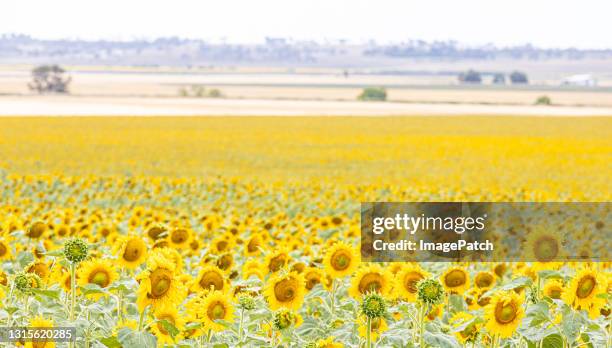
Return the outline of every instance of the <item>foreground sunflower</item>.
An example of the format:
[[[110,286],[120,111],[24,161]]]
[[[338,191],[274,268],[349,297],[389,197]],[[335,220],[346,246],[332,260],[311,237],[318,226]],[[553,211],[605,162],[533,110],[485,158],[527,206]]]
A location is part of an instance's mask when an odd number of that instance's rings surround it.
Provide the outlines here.
[[[151,326],[151,331],[157,338],[158,342],[158,346],[167,344],[171,345],[181,340],[180,334],[173,338],[163,321],[173,325],[180,333],[184,328],[184,320],[176,307],[162,307],[155,310],[154,316],[157,322]]]
[[[469,288],[470,284],[470,280],[469,275],[466,270],[460,267],[450,267],[444,272],[440,278],[440,280],[447,292],[454,294],[462,294]]]
[[[523,307],[523,300],[514,291],[501,291],[492,296],[489,303],[485,308],[486,329],[493,335],[498,335],[503,338],[511,337],[516,330],[525,314]]]
[[[166,306],[173,306],[182,302],[186,295],[186,290],[178,276],[175,263],[162,256],[161,254],[154,253],[149,258],[147,262],[147,268],[136,277],[140,284],[137,295],[137,305],[142,312],[149,304],[156,308]]]
[[[359,262],[358,254],[353,247],[343,242],[337,242],[329,248],[325,255],[323,262],[326,273],[330,275],[333,278],[340,278],[352,274]]]
[[[456,336],[460,343],[464,345],[469,342],[474,343],[477,339],[481,324],[477,323],[475,316],[469,313],[465,312],[459,312],[450,317],[449,323],[453,328],[458,329],[463,327],[463,329],[454,332]]]
[[[269,305],[272,310],[276,310],[282,307],[297,310],[303,302],[306,290],[303,276],[294,271],[287,273],[273,276],[268,282],[264,290],[264,295],[268,301]]]
[[[51,328],[54,326],[52,320],[46,319],[41,315],[35,317],[30,320],[29,327],[36,328]],[[45,340],[38,340],[34,342],[33,341],[25,342],[25,348],[52,348],[56,347],[55,343],[51,340],[47,341]]]
[[[12,255],[10,243],[11,243],[12,239],[10,235],[6,234],[4,235],[0,233],[0,261],[4,260],[8,260],[12,259]]]
[[[83,286],[90,284],[96,284],[101,288],[105,288],[118,279],[118,275],[111,261],[107,259],[94,259],[86,261],[79,265],[77,277],[78,285]]]
[[[214,331],[222,331],[226,329],[224,325],[218,322],[219,321],[231,322],[233,319],[233,314],[234,310],[229,295],[223,293],[219,291],[213,291],[204,297],[201,306],[201,313],[205,313],[202,317],[202,324],[204,328]]]
[[[223,271],[216,266],[212,265],[207,265],[202,269],[201,269],[194,281],[191,287],[191,291],[208,291],[212,290],[225,291],[230,287]]]
[[[608,283],[604,276],[595,270],[589,268],[585,268],[577,273],[572,279],[568,287],[563,291],[562,298],[565,303],[572,306],[577,309],[582,309],[589,310],[591,306],[602,306],[605,301],[605,299],[597,297],[597,295],[608,292]]]
[[[121,265],[129,269],[134,269],[140,265],[146,260],[147,256],[147,246],[144,240],[137,236],[128,236],[130,237],[125,237],[119,242],[117,250],[118,260]]]
[[[417,265],[404,264],[400,269],[394,279],[395,281],[394,288],[395,296],[400,299],[411,302],[416,301],[417,283],[422,280],[429,277],[429,273],[425,271]]]
[[[391,289],[391,276],[389,271],[376,264],[371,264],[371,265],[360,268],[351,280],[351,285],[349,289],[349,295],[354,298],[358,299],[370,292],[377,292],[384,296],[388,295]]]

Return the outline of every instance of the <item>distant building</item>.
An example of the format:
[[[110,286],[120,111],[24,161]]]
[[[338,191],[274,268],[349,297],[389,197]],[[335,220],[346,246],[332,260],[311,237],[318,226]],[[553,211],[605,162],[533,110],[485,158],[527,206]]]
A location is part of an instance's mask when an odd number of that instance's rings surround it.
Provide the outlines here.
[[[571,86],[575,86],[592,87],[597,85],[597,81],[592,75],[588,74],[580,74],[578,75],[574,75],[567,77],[563,79],[561,84],[564,85]]]

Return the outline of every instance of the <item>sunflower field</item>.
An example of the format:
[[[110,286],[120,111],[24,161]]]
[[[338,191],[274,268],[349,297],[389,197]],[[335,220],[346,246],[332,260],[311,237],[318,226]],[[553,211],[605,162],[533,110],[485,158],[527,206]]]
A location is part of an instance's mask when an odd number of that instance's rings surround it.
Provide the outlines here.
[[[612,281],[609,262],[417,263],[369,263],[360,261],[360,202],[369,201],[559,201],[611,201],[612,123],[608,117],[453,117],[170,117],[0,118],[0,327],[76,327],[76,343],[34,342],[0,343],[4,346],[49,347],[420,347],[611,347],[612,341],[611,303]],[[607,226],[600,224],[575,235],[587,245]]]

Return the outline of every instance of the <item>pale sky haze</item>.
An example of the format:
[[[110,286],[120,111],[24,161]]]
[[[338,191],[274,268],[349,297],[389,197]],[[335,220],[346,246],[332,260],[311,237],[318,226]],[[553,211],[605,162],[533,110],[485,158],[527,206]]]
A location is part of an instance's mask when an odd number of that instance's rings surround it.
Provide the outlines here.
[[[499,46],[532,43],[540,47],[612,48],[612,0],[505,0],[368,0],[176,0],[172,1],[114,0],[9,0],[0,2],[0,34],[21,33],[48,39],[66,38],[127,40],[174,36],[243,43],[262,42],[265,37],[281,37],[320,41],[342,39],[358,42],[374,39],[381,43],[405,41],[409,39],[440,40],[452,39],[470,45],[493,43]]]

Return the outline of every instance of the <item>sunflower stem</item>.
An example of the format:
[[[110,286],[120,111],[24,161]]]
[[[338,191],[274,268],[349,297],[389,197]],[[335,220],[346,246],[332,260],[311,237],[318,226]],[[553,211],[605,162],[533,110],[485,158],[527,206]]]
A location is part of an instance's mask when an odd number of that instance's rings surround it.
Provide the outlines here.
[[[146,311],[148,307],[147,305],[141,312],[139,318],[138,327],[138,331],[141,331],[143,327],[143,321]]]
[[[424,326],[425,308],[424,304],[420,304],[419,313],[419,321],[418,325],[419,329],[419,347],[424,347]]]
[[[367,319],[367,323],[366,340],[366,348],[371,348],[371,319],[368,315]]]
[[[75,317],[76,295],[76,266],[74,262],[70,262],[70,272],[71,280],[70,278],[71,288],[70,315],[70,319],[71,323],[74,323]],[[71,340],[69,344],[70,348],[74,347],[74,340]]]
[[[243,336],[243,331],[244,313],[245,309],[241,309],[240,317],[239,330],[239,342],[242,342]]]
[[[330,311],[331,309],[331,315],[333,316],[335,312],[335,293],[336,283],[334,279],[332,279],[331,297],[331,306]]]

